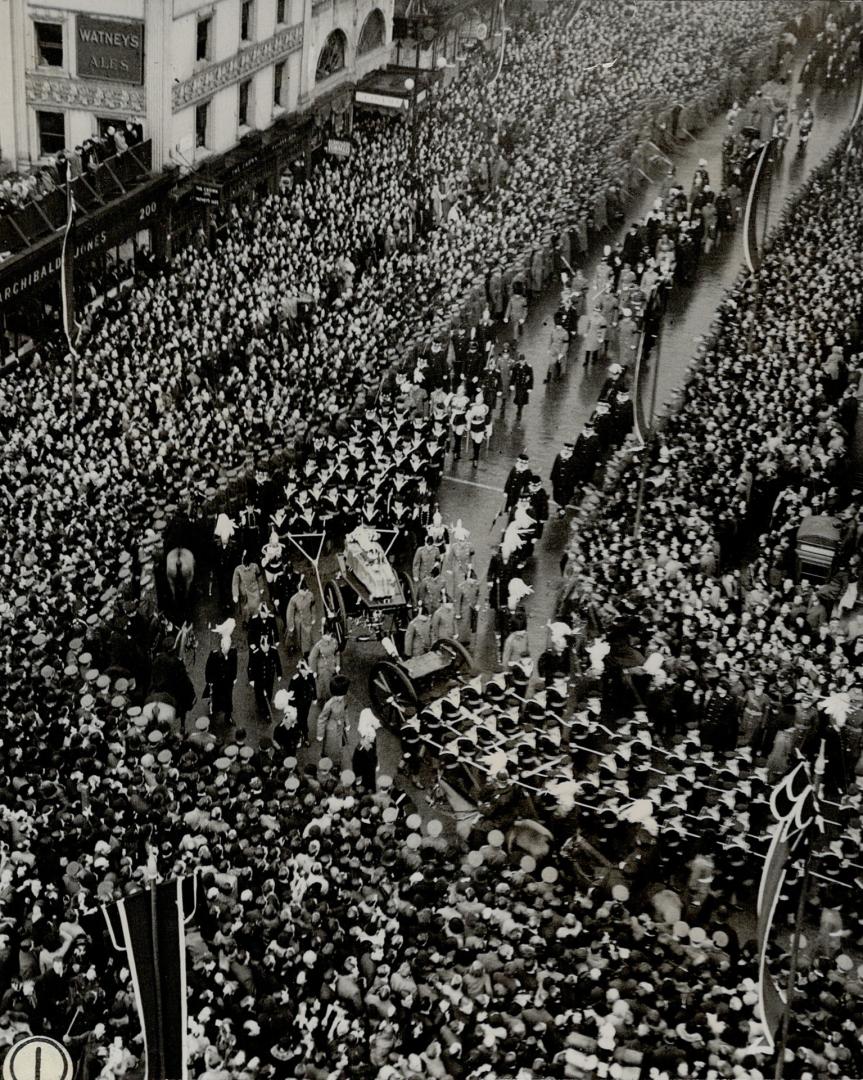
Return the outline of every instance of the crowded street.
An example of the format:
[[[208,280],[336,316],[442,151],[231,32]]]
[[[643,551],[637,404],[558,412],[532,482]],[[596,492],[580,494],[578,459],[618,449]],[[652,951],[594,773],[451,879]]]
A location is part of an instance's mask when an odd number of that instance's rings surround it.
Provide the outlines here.
[[[363,10],[349,36],[320,4],[217,0],[212,13],[122,10],[115,21],[73,12],[33,24],[37,67],[9,88],[0,194],[2,500],[0,741],[0,1060],[8,1080],[355,1080],[672,1080],[863,1077],[863,594],[863,70],[861,0],[611,0]]]

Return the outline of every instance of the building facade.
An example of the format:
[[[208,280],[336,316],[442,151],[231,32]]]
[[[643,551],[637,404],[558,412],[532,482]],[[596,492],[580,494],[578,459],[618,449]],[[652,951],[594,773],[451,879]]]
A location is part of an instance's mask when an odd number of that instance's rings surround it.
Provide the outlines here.
[[[337,152],[350,121],[355,82],[390,60],[394,0],[86,0],[0,0],[0,173],[26,173],[62,151],[84,148],[89,165],[72,180],[77,216],[74,252],[76,301],[82,311],[130,285],[138,269],[160,264],[189,242],[215,243],[233,208],[277,190],[286,174],[307,175],[320,154]],[[0,216],[0,364],[9,352],[20,356],[59,327],[59,262],[67,211],[65,189],[56,187],[48,194]],[[95,164],[92,158],[94,137],[102,137]],[[118,133],[129,124],[128,149]],[[60,185],[66,176],[47,168]]]
[[[314,108],[318,101],[388,62],[392,37],[393,0],[0,0],[0,155],[6,168],[24,170],[64,148],[73,148],[129,119],[142,126],[144,138],[152,142],[154,168],[176,165],[183,173],[239,144],[250,132],[266,130],[282,116]]]

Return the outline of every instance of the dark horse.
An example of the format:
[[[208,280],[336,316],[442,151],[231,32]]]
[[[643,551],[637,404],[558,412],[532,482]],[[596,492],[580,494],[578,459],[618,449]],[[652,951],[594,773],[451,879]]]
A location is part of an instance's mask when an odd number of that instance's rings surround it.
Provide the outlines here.
[[[195,575],[195,559],[193,554],[187,547],[175,547],[168,552],[165,565],[166,583],[175,608],[182,609],[189,603]]]

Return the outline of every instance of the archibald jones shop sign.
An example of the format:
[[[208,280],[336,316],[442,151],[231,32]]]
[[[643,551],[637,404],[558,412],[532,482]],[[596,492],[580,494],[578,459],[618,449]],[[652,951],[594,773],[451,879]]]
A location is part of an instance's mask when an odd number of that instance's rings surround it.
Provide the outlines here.
[[[80,222],[75,236],[75,261],[83,261],[123,242],[140,231],[153,228],[159,222],[165,196],[173,181],[173,177],[166,175],[129,194],[120,200],[103,208],[93,216]],[[0,305],[12,308],[28,294],[38,292],[58,278],[61,259],[63,232],[61,230],[0,264]]]
[[[111,20],[98,18],[87,15],[78,15],[76,21],[77,70],[79,77],[143,84],[144,22]]]

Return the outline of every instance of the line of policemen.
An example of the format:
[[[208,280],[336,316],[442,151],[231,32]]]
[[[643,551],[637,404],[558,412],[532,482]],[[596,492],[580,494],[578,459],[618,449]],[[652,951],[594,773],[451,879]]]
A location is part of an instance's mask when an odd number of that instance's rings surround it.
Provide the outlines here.
[[[819,84],[833,90],[841,88],[863,62],[863,34],[861,34],[859,13],[850,4],[841,6],[837,11],[831,13],[825,23],[824,29],[817,34],[811,46],[800,72],[800,84],[808,89]]]

